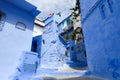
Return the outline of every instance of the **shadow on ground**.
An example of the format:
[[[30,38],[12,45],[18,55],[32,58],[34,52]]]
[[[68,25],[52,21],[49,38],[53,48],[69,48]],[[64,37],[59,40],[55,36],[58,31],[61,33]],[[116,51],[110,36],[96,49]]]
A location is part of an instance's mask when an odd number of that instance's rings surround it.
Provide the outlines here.
[[[105,80],[105,79],[98,78],[91,76],[86,76],[74,77],[69,77],[71,76],[65,77],[46,77],[48,76],[44,77],[43,76],[42,80]],[[39,79],[35,79],[37,80],[41,80],[42,79],[37,78]]]
[[[88,70],[88,67],[71,67],[72,69],[79,70]]]

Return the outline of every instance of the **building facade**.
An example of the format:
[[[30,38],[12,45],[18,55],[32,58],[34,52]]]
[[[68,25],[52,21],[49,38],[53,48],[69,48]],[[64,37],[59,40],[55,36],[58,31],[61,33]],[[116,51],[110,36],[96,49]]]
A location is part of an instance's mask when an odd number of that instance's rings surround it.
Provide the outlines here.
[[[50,67],[48,68],[53,67],[51,68],[55,67],[59,67],[63,65],[64,63],[65,65],[68,60],[68,62],[70,61],[82,63],[80,62],[86,62],[85,51],[84,45],[83,43],[77,44],[75,44],[75,40],[71,38],[74,36],[72,36],[74,31],[74,26],[72,22],[71,21],[72,16],[69,12],[69,16],[67,13],[63,12],[56,14],[54,14],[50,15],[45,21],[45,28],[46,30],[42,36],[42,44],[40,61],[41,61],[40,63],[41,67]],[[82,49],[77,49],[80,47]],[[48,65],[50,66],[47,66]]]
[[[39,12],[40,11],[36,10],[36,7],[23,0],[12,1],[8,0],[1,0],[0,3],[0,40],[0,53],[1,59],[0,57],[0,62],[1,68],[0,66],[1,73],[0,71],[0,76],[2,80],[9,80],[10,76],[14,73],[16,68],[18,65],[19,59],[22,52],[23,51],[30,51],[31,48],[32,34],[34,23],[35,18],[36,16]]]
[[[44,28],[45,24],[43,23],[44,22],[36,18],[35,21],[33,32],[33,37],[32,41],[31,50],[32,52],[36,52],[38,54],[38,58],[40,58],[41,50],[41,45],[42,41],[41,43],[42,39],[42,34],[44,33],[45,29]]]
[[[105,78],[111,80],[119,80],[120,78],[120,48],[119,44],[120,38],[120,27],[119,23],[120,19],[120,1],[118,0],[88,0],[90,1],[85,0],[81,0],[80,5],[81,3],[82,17],[82,26],[84,35],[86,50],[87,54],[87,58],[89,70],[90,70],[92,74]]]
[[[65,55],[65,51],[66,49],[63,43],[60,41],[59,36],[60,29],[57,27],[59,26],[57,26],[60,21],[61,19],[61,21],[65,19],[66,18],[65,14],[64,17],[62,14],[60,18],[60,15],[53,14],[51,15],[44,21],[45,23],[45,31],[43,35],[42,36],[42,41],[41,56],[41,61],[40,66],[43,67],[53,68],[57,68],[61,66],[65,63],[66,56]]]

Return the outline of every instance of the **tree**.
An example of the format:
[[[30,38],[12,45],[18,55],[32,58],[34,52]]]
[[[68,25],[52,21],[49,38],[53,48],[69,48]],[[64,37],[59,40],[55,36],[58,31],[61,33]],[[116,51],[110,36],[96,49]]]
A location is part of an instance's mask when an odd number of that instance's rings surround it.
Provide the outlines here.
[[[67,31],[65,31],[67,35],[64,36],[64,37],[66,40],[67,41],[70,39],[75,40],[73,41],[79,42],[83,41],[83,38],[82,29],[80,25],[77,25],[75,24],[78,23],[80,24],[80,15],[81,11],[80,6],[80,2],[79,1],[81,0],[76,0],[76,2],[75,7],[70,9],[71,11],[72,9],[72,18],[70,22],[71,23],[72,23],[74,27],[76,27],[72,33],[73,34],[70,34],[68,35]]]
[[[72,16],[73,16],[71,21],[74,23],[74,22],[78,22],[80,20],[76,19],[80,16],[81,11],[80,7],[80,3],[79,0],[76,0],[76,4],[75,7],[70,9],[71,11],[72,9]]]
[[[82,29],[80,25],[80,15],[81,11],[80,6],[80,0],[76,0],[76,4],[75,7],[70,9],[71,11],[72,9],[72,17],[71,21],[73,22],[74,26],[74,32],[72,34],[72,39],[76,41],[77,43],[83,41],[83,36]]]

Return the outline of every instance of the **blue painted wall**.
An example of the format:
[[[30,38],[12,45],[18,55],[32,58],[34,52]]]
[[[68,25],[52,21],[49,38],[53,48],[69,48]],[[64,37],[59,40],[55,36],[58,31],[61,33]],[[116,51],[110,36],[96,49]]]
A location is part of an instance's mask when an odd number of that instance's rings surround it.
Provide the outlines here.
[[[1,11],[6,15],[5,22],[4,26],[3,27],[2,31],[0,31],[0,66],[1,64],[0,70],[1,70],[0,74],[1,80],[8,80],[8,78],[11,78],[14,73],[16,68],[18,65],[20,56],[22,53],[22,51],[27,50],[25,51],[30,51],[31,47],[32,37],[32,31],[33,29],[35,16],[33,16],[30,14],[28,14],[28,11],[29,9],[31,12],[31,8],[28,9],[28,10],[24,10],[21,8],[17,7],[14,5],[10,3],[5,0],[0,0],[0,11]],[[25,24],[26,25],[26,29],[24,30],[19,29],[15,27],[17,22],[21,22]],[[18,1],[21,1],[21,5],[22,3],[22,1],[20,0]],[[32,6],[32,7],[36,8],[33,6]],[[32,10],[34,10],[33,8]]]
[[[86,55],[86,51],[84,42],[81,42],[75,45],[76,53],[76,60],[80,62],[87,62]]]
[[[65,13],[61,13],[61,15],[54,14],[50,16],[44,21],[45,23],[45,28],[46,30],[42,36],[42,40],[41,57],[41,65],[39,66],[44,67],[53,68],[60,67],[68,61],[68,59],[72,61],[77,61],[79,62],[86,61],[85,54],[84,56],[85,52],[85,48],[83,46],[85,44],[78,44],[76,45],[74,40],[70,39],[67,42],[63,37],[63,35],[68,35],[72,34],[74,30],[73,31],[73,26],[72,24],[68,24],[70,23],[71,15],[72,14],[66,15]],[[82,46],[83,49],[84,50],[79,50],[79,51],[75,48],[79,46]],[[68,56],[65,54],[67,47],[69,51]],[[65,34],[64,30],[68,30],[67,34],[66,32]]]
[[[48,33],[53,32],[58,33],[58,29],[56,21],[56,16],[59,17],[55,14],[54,14],[50,16],[44,21],[45,25],[45,31],[46,29],[45,33]]]
[[[45,23],[45,28],[46,30],[42,36],[42,41],[41,56],[41,63],[40,67],[55,68],[57,68],[63,66],[64,63],[66,63],[67,56],[66,58],[65,54],[66,48],[64,44],[62,44],[66,42],[62,41],[62,40],[59,35],[59,29],[57,25],[63,20],[67,18],[67,16],[60,16],[56,14],[53,14],[44,21]],[[61,15],[63,15],[62,13]]]
[[[73,32],[73,27],[69,30],[68,31],[66,34],[65,32],[60,34],[60,38],[63,44],[65,45],[66,49],[70,50],[69,51],[69,54],[68,54],[70,57],[71,61],[77,62],[75,61],[82,62],[86,62],[86,58],[85,55],[86,51],[85,50],[85,46],[84,42],[76,43],[75,44],[75,40],[71,39],[68,40],[68,41],[62,36],[71,35]]]
[[[34,52],[31,52],[23,51],[19,60],[19,63],[15,71],[17,71],[12,75],[14,75],[13,79],[11,78],[10,80],[30,80],[32,76],[36,71],[38,66],[38,54]]]
[[[81,0],[82,15],[85,15],[83,16],[82,17],[82,26],[84,35],[86,51],[87,51],[87,57],[89,70],[94,74],[108,79],[111,80],[119,80],[120,78],[120,48],[119,44],[120,40],[120,22],[119,24],[120,18],[120,0],[97,0],[93,2],[94,3],[95,3],[94,5],[89,7],[90,6],[86,6],[86,4],[92,5],[90,4],[93,4],[88,2],[90,1]],[[90,0],[91,2],[94,0]],[[86,13],[88,14],[83,14]],[[94,2],[98,2],[96,3]],[[87,9],[89,10],[86,10]]]
[[[71,61],[76,61],[77,60],[76,55],[75,42],[75,41],[71,39],[68,41],[68,45],[67,45],[69,48],[70,53],[69,53]]]
[[[90,1],[86,0],[82,0],[80,1],[82,8],[81,6],[82,14],[81,12],[82,16],[82,19],[85,18],[92,6],[94,6],[94,4],[98,1],[100,0],[88,0]]]
[[[42,40],[41,57],[41,67],[56,68],[62,66],[65,62],[65,57],[66,59],[65,55],[65,52],[66,48],[65,47],[60,41],[57,33],[51,32],[52,33],[44,34],[43,33]]]

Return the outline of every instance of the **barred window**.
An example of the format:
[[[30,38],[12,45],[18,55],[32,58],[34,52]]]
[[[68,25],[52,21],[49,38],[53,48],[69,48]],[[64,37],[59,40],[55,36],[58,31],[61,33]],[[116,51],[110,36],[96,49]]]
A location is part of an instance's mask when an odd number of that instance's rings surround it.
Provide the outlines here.
[[[15,27],[18,29],[25,31],[26,29],[26,25],[25,24],[21,22],[17,22]]]

